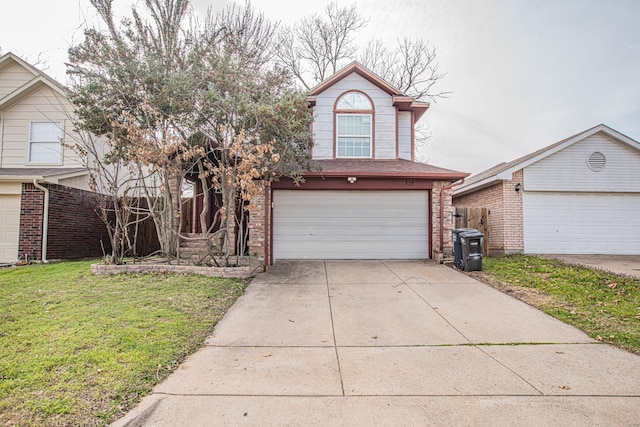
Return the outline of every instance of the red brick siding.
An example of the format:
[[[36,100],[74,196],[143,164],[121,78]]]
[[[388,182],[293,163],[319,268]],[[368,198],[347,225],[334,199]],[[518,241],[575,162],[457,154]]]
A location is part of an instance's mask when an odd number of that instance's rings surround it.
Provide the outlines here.
[[[101,257],[103,253],[101,241],[104,245],[104,250],[108,253],[110,249],[107,231],[105,226],[96,213],[97,204],[94,193],[53,184],[44,184],[49,190],[49,214],[47,254],[47,259],[77,259],[91,257]],[[31,184],[23,184],[20,230],[19,254],[28,254],[30,258],[41,259],[43,214],[44,208],[44,192],[36,188]]]
[[[448,257],[453,255],[453,249],[452,232],[454,225],[453,215],[454,211],[452,203],[452,199],[453,189],[445,190],[444,197],[443,222],[443,248],[440,247],[440,199],[441,189],[451,184],[449,181],[435,181],[433,184],[431,209],[432,219],[432,242],[433,246],[432,250],[434,260],[440,260],[442,256]]]
[[[249,254],[252,256],[256,256],[259,258],[264,258],[265,254],[265,241],[266,225],[265,210],[266,192],[270,190],[267,188],[260,194],[254,197],[251,202],[249,216],[249,235],[248,242]]]
[[[522,200],[522,190],[516,193],[515,188],[516,183],[523,183],[521,170],[514,173],[511,181],[501,181],[491,186],[454,198],[453,205],[457,207],[485,207],[489,209],[488,223],[489,235],[489,254],[500,254],[518,252],[522,252],[524,248]]]
[[[523,187],[523,176],[522,169],[512,174],[512,180],[503,182],[504,202],[504,241],[505,253],[524,252],[524,246],[523,211],[522,189],[518,192],[515,191],[515,187],[519,182]]]
[[[29,260],[34,259],[41,259],[42,237],[44,194],[41,190],[35,188],[33,184],[23,184],[22,189],[19,240],[19,256],[26,256]]]
[[[489,209],[488,222],[488,249],[490,254],[499,253],[504,253],[505,246],[504,235],[504,199],[503,182],[499,183],[459,197],[455,197],[453,201],[454,206],[459,207],[463,207],[478,208],[485,207]]]

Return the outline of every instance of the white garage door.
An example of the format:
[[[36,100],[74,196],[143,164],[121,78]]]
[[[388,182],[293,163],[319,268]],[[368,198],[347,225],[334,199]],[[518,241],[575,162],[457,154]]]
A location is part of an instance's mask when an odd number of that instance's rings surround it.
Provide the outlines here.
[[[581,194],[561,193],[532,193],[528,192],[523,195],[525,253],[572,254],[640,254],[640,194],[617,194],[585,193]]]
[[[17,260],[18,252],[19,226],[20,214],[20,195],[0,195],[0,262],[14,262]]]
[[[428,259],[428,191],[327,191],[275,190],[273,194],[273,243],[274,259]]]

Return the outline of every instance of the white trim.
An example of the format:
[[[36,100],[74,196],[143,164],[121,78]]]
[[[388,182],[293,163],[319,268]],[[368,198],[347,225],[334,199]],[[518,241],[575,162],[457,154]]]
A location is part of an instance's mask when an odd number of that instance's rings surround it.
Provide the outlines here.
[[[496,179],[495,175],[485,179],[471,184],[465,187],[454,190],[453,196],[456,197],[464,195],[474,191],[475,190],[479,190],[497,184],[500,180]]]
[[[510,180],[513,173],[554,154],[570,146],[595,134],[600,132],[625,144],[634,149],[640,151],[640,143],[612,129],[605,125],[602,124],[585,131],[571,138],[559,145],[543,152],[536,156],[519,163],[503,171],[496,175],[496,180]]]
[[[64,136],[64,121],[43,121],[36,120],[32,121],[29,121],[27,155],[27,165],[36,165],[40,167],[50,165],[59,166],[63,164],[64,150],[63,142]],[[60,132],[58,141],[57,142],[59,148],[58,152],[59,160],[58,162],[38,162],[32,160],[32,148],[33,140],[32,142],[33,124],[55,124]],[[36,144],[55,144],[57,141],[37,141]]]
[[[336,145],[336,158],[352,158],[357,159],[362,158],[364,159],[373,157],[373,113],[336,113],[336,121],[335,125],[336,139],[335,143]],[[369,117],[369,121],[368,125],[369,131],[369,135],[358,135],[340,134],[338,124],[340,117],[348,117],[346,116],[357,117]],[[339,145],[339,139],[342,138],[356,138],[364,140],[368,138],[369,146],[369,156],[347,156],[349,155],[341,156],[339,153],[340,148]]]
[[[460,196],[468,193],[472,191],[486,187],[501,181],[508,181],[512,179],[513,173],[525,168],[570,146],[591,136],[601,132],[607,136],[627,145],[631,148],[640,151],[640,143],[626,136],[603,124],[594,127],[572,137],[554,147],[548,149],[535,156],[517,163],[508,168],[486,178],[463,187],[454,192],[454,196]]]

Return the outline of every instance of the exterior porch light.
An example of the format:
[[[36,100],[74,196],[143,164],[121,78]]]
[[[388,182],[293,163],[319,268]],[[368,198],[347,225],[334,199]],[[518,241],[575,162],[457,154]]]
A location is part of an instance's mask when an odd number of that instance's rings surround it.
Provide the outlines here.
[[[516,192],[520,192],[521,188],[521,183],[517,183],[515,186],[515,190]]]

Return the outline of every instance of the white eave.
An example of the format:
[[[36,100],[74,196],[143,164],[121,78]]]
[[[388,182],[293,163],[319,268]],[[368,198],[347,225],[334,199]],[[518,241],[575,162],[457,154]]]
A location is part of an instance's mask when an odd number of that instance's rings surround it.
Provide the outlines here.
[[[17,56],[10,52],[0,57],[0,71],[12,64],[18,64],[33,75],[34,77],[10,93],[0,99],[0,111],[9,107],[44,86],[48,87],[65,97],[65,90],[64,86],[38,69],[27,63]]]
[[[31,182],[35,179],[41,181],[53,184],[58,184],[61,180],[83,176],[88,174],[88,170],[86,169],[77,168],[68,170],[63,169],[57,170],[46,170],[46,171],[34,169],[32,174],[27,169],[21,168],[18,173],[16,169],[13,173],[7,173],[13,171],[10,169],[0,169],[0,182]]]
[[[546,147],[528,155],[522,157],[511,162],[495,166],[496,172],[480,180],[473,182],[473,177],[469,178],[472,182],[457,188],[454,192],[454,196],[460,196],[495,184],[501,181],[511,180],[513,173],[525,168],[574,144],[595,134],[600,132],[628,146],[633,149],[640,151],[640,143],[613,129],[603,124],[601,124]],[[487,173],[490,169],[479,174]]]

